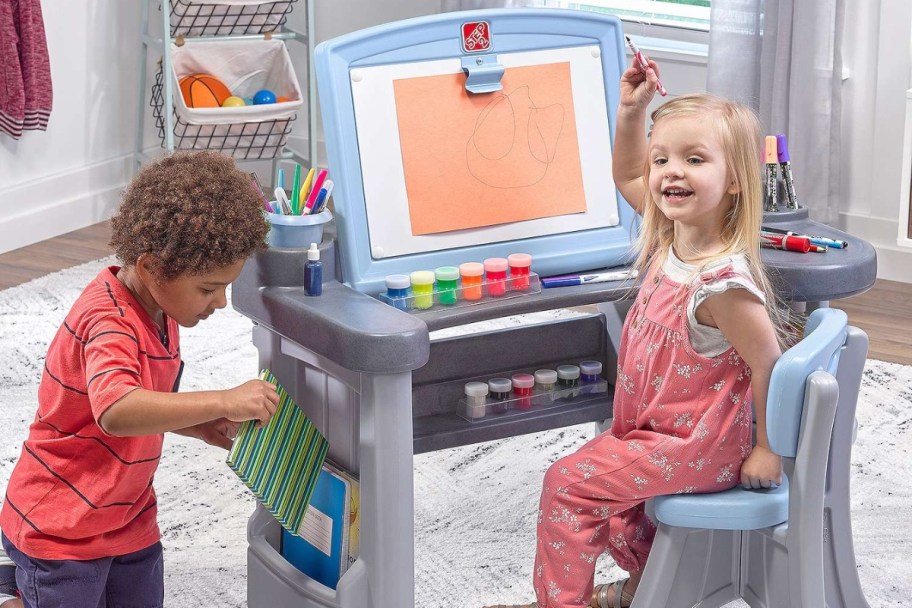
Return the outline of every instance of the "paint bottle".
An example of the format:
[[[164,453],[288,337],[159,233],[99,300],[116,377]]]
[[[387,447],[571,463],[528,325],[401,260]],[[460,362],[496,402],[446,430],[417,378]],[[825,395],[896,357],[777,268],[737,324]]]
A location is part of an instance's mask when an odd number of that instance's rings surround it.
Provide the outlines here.
[[[440,267],[435,270],[437,298],[441,305],[452,305],[457,303],[457,291],[459,275],[459,271],[457,267],[449,266]]]
[[[466,413],[469,418],[476,419],[484,417],[486,410],[486,401],[489,390],[488,384],[483,382],[467,382],[464,387],[464,392],[466,396]]]
[[[322,263],[320,260],[320,252],[317,243],[311,243],[307,253],[307,259],[304,270],[304,285],[307,295],[312,296],[319,296],[322,292]]]
[[[539,395],[537,395],[536,400],[543,405],[547,405],[553,403],[553,392],[554,386],[557,380],[557,372],[552,369],[539,369],[534,372],[535,388],[539,391]]]
[[[589,394],[593,392],[597,383],[601,381],[602,362],[594,360],[583,360],[579,365],[581,374],[580,377],[580,394]]]
[[[531,255],[523,253],[515,253],[508,256],[508,261],[510,276],[510,287],[512,290],[523,291],[528,290],[530,286],[530,280],[529,278],[532,259]]]
[[[475,301],[482,299],[482,287],[484,271],[484,264],[476,262],[467,262],[459,265],[459,271],[462,283],[462,297],[464,300]]]
[[[401,310],[408,310],[409,306],[407,299],[409,295],[410,276],[401,274],[393,274],[386,277],[385,282],[387,290],[386,295],[390,300],[392,305]]]
[[[557,376],[558,374],[557,384],[560,398],[571,398],[578,396],[578,389],[580,373],[580,368],[575,365],[561,365],[557,367]]]
[[[503,413],[509,410],[509,400],[512,388],[512,383],[510,379],[506,378],[491,378],[487,383],[490,390],[490,396],[494,399],[495,403],[493,408],[496,413]]]
[[[533,375],[525,373],[512,374],[512,386],[514,396],[519,398],[516,401],[516,409],[521,410],[529,410],[532,406],[532,398],[535,380]]]
[[[506,258],[489,258],[484,260],[485,278],[487,291],[488,295],[495,297],[500,297],[504,295],[506,291],[506,282],[508,262]]]
[[[435,277],[434,271],[421,270],[423,271],[413,271],[410,275],[413,297],[413,304],[415,308],[424,310],[429,309],[433,306],[433,292]]]

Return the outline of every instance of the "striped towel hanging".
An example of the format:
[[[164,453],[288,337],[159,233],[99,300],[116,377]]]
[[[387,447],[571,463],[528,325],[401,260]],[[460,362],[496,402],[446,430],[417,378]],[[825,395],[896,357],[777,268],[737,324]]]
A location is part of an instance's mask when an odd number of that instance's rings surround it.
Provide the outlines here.
[[[297,406],[270,371],[262,370],[260,378],[276,385],[280,400],[274,416],[265,427],[257,428],[256,421],[242,422],[226,462],[284,528],[293,534],[297,533],[313,492],[330,444]]]

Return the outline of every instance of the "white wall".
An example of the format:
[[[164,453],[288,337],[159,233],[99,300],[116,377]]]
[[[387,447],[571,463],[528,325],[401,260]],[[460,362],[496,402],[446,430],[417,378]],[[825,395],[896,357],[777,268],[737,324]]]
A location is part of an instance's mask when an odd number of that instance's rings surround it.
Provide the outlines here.
[[[44,0],[43,5],[50,54],[55,100],[48,132],[28,132],[17,143],[0,134],[0,253],[92,224],[111,215],[117,204],[121,190],[131,174],[137,107],[138,36],[141,16],[139,2],[93,2],[89,0]],[[873,243],[878,250],[879,277],[912,282],[912,250],[896,246],[901,178],[905,96],[912,74],[912,4],[906,0],[847,1],[845,63],[849,78],[844,82],[844,145],[842,173],[841,227]],[[317,41],[383,22],[437,12],[437,0],[316,0]],[[652,51],[663,67],[663,81],[673,94],[704,89],[706,60],[696,55]],[[288,43],[304,89],[308,63],[301,44]],[[306,119],[299,116],[291,142],[297,149],[306,150]],[[146,92],[143,97],[147,146],[157,142]],[[305,12],[302,0],[290,17],[291,26],[303,30]],[[151,18],[159,17],[158,0],[152,0]],[[630,26],[633,34],[649,35],[654,32],[637,31]],[[155,71],[150,58],[150,80]]]

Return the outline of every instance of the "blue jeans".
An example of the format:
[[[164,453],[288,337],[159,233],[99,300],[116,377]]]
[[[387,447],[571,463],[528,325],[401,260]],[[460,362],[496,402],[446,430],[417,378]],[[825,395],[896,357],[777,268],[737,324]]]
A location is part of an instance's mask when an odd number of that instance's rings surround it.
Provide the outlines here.
[[[10,559],[16,563],[16,580],[25,608],[162,608],[164,596],[163,555],[161,542],[142,550],[125,555],[88,560],[41,560],[30,557],[18,550],[4,535],[0,535],[3,547]]]

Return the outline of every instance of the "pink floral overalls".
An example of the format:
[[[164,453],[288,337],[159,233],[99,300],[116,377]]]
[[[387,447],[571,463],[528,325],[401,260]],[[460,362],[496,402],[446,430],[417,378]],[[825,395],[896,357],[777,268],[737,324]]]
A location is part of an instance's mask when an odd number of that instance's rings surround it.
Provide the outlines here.
[[[705,272],[691,285],[683,288],[657,267],[648,272],[625,322],[619,356],[612,428],[589,441],[578,451],[555,462],[545,474],[538,518],[537,547],[533,579],[539,608],[587,607],[591,597],[596,558],[606,550],[624,570],[634,572],[644,568],[656,529],[644,511],[644,500],[658,495],[723,491],[738,484],[741,465],[751,450],[750,369],[732,348],[713,358],[695,353],[690,342],[686,305],[699,283],[712,283],[735,275],[729,264],[713,272]]]

